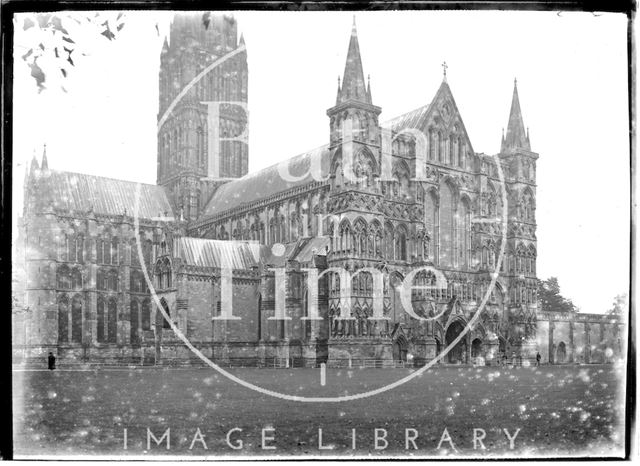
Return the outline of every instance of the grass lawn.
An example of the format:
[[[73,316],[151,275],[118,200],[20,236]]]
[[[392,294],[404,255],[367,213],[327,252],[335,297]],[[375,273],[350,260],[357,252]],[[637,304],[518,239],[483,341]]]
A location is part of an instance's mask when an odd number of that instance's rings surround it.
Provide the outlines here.
[[[80,371],[13,371],[13,382],[15,455],[93,455],[268,456],[288,455],[413,456],[490,456],[623,455],[624,438],[624,398],[617,393],[624,376],[624,366],[603,365],[599,366],[554,366],[538,368],[438,367],[391,391],[365,399],[336,403],[304,403],[280,400],[242,387],[210,369],[127,368]],[[320,369],[233,369],[235,375],[269,389],[305,396],[332,396],[357,393],[383,386],[410,373],[410,369],[354,369],[327,369],[326,386],[320,386]],[[147,450],[147,427],[158,439],[170,427],[170,449],[166,450],[166,441]],[[226,434],[235,427],[243,430],[231,433],[230,442],[243,448],[234,451],[227,443]],[[266,445],[276,449],[262,449],[263,428]],[[322,447],[318,445],[318,429],[322,429]],[[512,450],[504,428],[513,439]],[[351,447],[355,428],[356,449]],[[127,450],[123,447],[126,428]],[[474,429],[478,439],[474,450]]]

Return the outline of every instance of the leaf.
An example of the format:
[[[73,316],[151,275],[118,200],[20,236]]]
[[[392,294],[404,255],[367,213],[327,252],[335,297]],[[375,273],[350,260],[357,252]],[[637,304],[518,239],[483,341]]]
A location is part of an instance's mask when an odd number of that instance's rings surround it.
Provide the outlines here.
[[[63,36],[63,40],[70,43],[74,43],[75,45],[75,43],[71,38],[67,36]]]
[[[40,49],[44,51],[45,50],[45,46],[41,43],[40,42],[39,47],[42,48]]]
[[[31,19],[27,18],[25,18],[23,28],[23,30],[26,30],[30,28],[35,26],[35,24]]]
[[[46,78],[44,73],[42,69],[38,65],[35,59],[34,62],[29,65],[31,69],[31,76],[35,79],[40,91],[41,91],[45,88],[44,83]]]
[[[54,50],[56,58],[59,58],[58,48],[56,47],[55,46]]]
[[[104,36],[108,39],[111,40],[112,40],[116,37],[115,36],[107,26],[107,29],[100,34]]]
[[[63,68],[60,69],[64,77],[67,77],[67,71]]]
[[[61,18],[57,16],[54,16],[51,22],[53,29],[61,32],[68,35],[68,31],[62,26]]]
[[[209,27],[211,17],[211,13],[209,12],[205,12],[202,17],[202,21],[205,27],[205,29],[208,29]]]
[[[125,23],[122,23],[117,26],[117,31],[119,31],[124,27]]]
[[[51,18],[51,14],[38,14],[37,17],[38,22],[41,29],[45,29],[48,26],[50,18]]]
[[[33,49],[29,49],[29,51],[20,58],[23,58],[21,59],[26,61],[27,58],[32,55],[33,51]]]
[[[159,31],[159,27],[157,22],[155,25],[155,28],[156,30],[158,37],[160,33]]]

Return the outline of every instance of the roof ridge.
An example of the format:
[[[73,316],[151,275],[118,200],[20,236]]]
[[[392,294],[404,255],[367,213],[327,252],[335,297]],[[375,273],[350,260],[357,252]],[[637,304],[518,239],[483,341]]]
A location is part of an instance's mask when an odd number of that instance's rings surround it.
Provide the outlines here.
[[[76,172],[64,170],[53,169],[49,169],[49,172],[53,173],[62,174],[78,175],[91,177],[98,178],[115,181],[135,184],[139,184],[153,187],[164,188],[160,185],[154,184],[116,178],[86,173]]]

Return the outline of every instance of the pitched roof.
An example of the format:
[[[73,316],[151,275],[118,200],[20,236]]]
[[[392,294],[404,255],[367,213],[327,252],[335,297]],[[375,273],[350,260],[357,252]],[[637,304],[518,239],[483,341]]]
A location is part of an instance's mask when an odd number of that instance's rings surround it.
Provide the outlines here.
[[[318,148],[258,171],[248,174],[243,177],[220,186],[209,201],[204,209],[203,216],[209,216],[238,207],[240,205],[267,198],[278,193],[316,181],[310,173],[311,161],[320,163],[322,177],[326,177],[329,172],[329,153],[328,146],[323,146]],[[302,177],[295,181],[288,181],[280,174],[288,172],[293,178]]]
[[[260,257],[266,253],[267,247],[259,245],[257,242],[244,242],[216,240],[188,237],[174,238],[173,249],[173,256],[181,259],[185,264],[204,267],[209,267],[220,268],[224,265],[229,266],[234,270],[246,270],[258,265],[260,261]]]
[[[309,184],[316,180],[309,174],[297,181],[286,181],[280,173],[279,166],[288,167],[290,174],[295,177],[300,176],[309,170],[311,160],[319,158],[322,169],[322,177],[327,176],[329,172],[330,156],[328,144],[304,154],[299,155],[259,171],[247,174],[243,177],[227,183],[219,187],[207,204],[203,213],[203,217],[209,217],[258,200],[264,199],[292,188]],[[381,126],[396,132],[406,128],[425,129],[429,119],[441,95],[445,94],[455,108],[455,113],[459,113],[448,84],[444,80],[431,102],[427,105],[421,107],[383,123]],[[460,123],[465,134],[466,130],[460,117]]]
[[[299,249],[295,255],[295,260],[302,263],[306,263],[311,261],[314,255],[319,255],[323,256],[326,255],[326,247],[330,245],[330,236],[318,236],[320,237],[305,238],[303,239]]]
[[[451,102],[453,109],[453,114],[458,116],[457,120],[460,124],[463,132],[466,136],[471,151],[473,152],[467,131],[450,88],[446,80],[443,80],[438,90],[430,103],[387,121],[382,123],[381,126],[392,130],[392,132],[399,132],[404,129],[416,129],[421,131],[425,131],[433,113],[441,111],[437,108],[437,103],[443,98]]]
[[[135,206],[136,192],[139,186],[140,193],[138,211],[139,218],[149,219],[166,219],[172,216],[172,208],[163,187],[159,186],[71,172],[52,170],[40,170],[38,179],[46,183],[46,195],[50,196],[54,208],[58,208],[71,211],[88,211],[92,209],[94,213],[105,215],[133,215]]]

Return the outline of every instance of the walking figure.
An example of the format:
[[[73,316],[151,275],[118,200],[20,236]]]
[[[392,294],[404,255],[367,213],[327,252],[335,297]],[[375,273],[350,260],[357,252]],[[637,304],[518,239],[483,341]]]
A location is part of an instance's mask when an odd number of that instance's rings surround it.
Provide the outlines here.
[[[55,363],[56,359],[52,352],[49,352],[48,359],[48,369],[50,370],[54,370],[55,368]]]
[[[540,366],[541,356],[539,352],[536,355],[536,364],[539,368]]]

